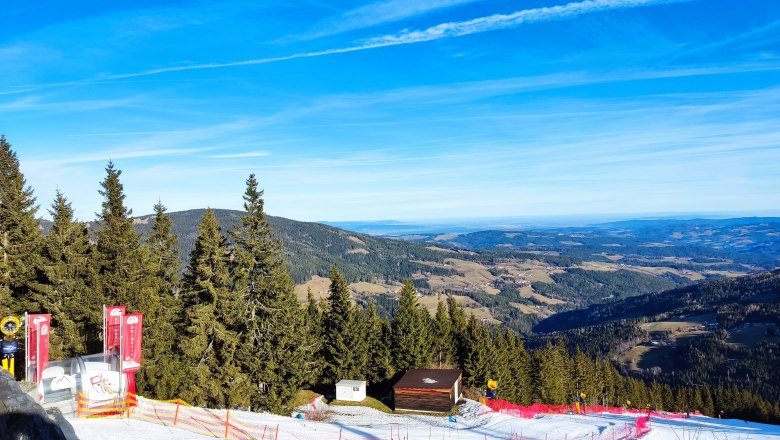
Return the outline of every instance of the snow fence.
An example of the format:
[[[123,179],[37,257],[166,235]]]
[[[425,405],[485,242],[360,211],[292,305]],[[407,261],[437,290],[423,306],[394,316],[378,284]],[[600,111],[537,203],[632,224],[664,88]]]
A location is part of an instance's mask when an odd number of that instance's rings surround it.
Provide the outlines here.
[[[536,403],[528,406],[518,405],[499,399],[486,399],[483,404],[493,411],[519,418],[532,419],[543,415],[554,414],[552,415],[577,414],[585,415],[587,413],[633,414],[638,416],[634,424],[627,424],[622,427],[613,427],[599,435],[601,439],[624,440],[640,438],[649,433],[651,428],[650,417],[652,412],[626,408],[601,406],[599,405],[583,406],[555,405]],[[671,413],[660,414],[656,413],[659,417],[668,418],[677,418],[688,417],[686,415]]]
[[[172,426],[207,436],[235,440],[277,440],[279,432],[279,427],[261,426],[255,426],[244,423],[228,410],[214,410],[192,406],[182,400],[160,401],[139,397],[134,394],[129,394],[124,398],[120,398],[110,401],[94,402],[80,394],[78,398],[77,411],[77,417],[84,418],[122,417],[138,419],[167,426]]]

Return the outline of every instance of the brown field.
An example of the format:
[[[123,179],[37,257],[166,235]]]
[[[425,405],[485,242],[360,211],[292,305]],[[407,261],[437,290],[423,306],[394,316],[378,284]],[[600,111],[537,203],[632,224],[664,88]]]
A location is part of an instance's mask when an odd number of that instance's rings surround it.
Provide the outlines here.
[[[641,324],[640,328],[648,332],[671,332],[668,343],[671,345],[654,345],[650,343],[643,343],[628,350],[619,356],[618,360],[632,370],[640,370],[655,367],[659,367],[666,371],[675,367],[669,360],[671,351],[674,349],[673,345],[680,340],[695,338],[711,333],[711,331],[700,327],[706,323],[714,321],[714,313],[690,316],[673,320],[653,322]]]
[[[756,324],[732,330],[731,329],[727,342],[736,346],[745,347],[754,347],[760,342],[780,342],[780,336],[775,336],[771,337],[767,336],[767,329],[775,326],[772,324]]]
[[[522,313],[527,314],[539,314],[539,311],[534,307],[529,305],[518,303],[513,303],[510,303],[512,306],[520,310]]]
[[[668,371],[674,368],[670,355],[675,348],[668,346],[654,346],[650,344],[642,344],[634,347],[619,356],[618,361],[630,369],[636,371],[656,367],[660,367],[663,371]]]
[[[418,263],[424,264],[435,267],[454,269],[462,274],[460,275],[444,276],[430,276],[426,279],[433,290],[460,289],[469,289],[482,291],[488,294],[495,295],[501,291],[492,286],[492,282],[497,278],[491,274],[489,268],[479,263],[451,258],[446,258],[443,264],[439,263],[420,261]]]
[[[497,324],[501,322],[495,319],[487,308],[478,304],[478,303],[469,297],[457,295],[453,295],[457,303],[462,307],[467,316],[473,313],[477,319],[486,320]],[[426,296],[418,297],[418,301],[428,310],[431,316],[435,316],[439,300],[446,301],[446,296],[432,295],[430,296]]]
[[[348,254],[367,254],[371,253],[367,250],[363,248],[359,248],[355,249],[351,249],[346,252]]]
[[[433,251],[451,253],[457,253],[457,251],[449,249],[447,249],[435,246],[427,246],[426,248]]]
[[[313,276],[310,280],[303,284],[295,285],[295,292],[298,300],[305,303],[307,298],[307,288],[310,288],[313,294],[314,298],[318,300],[327,297],[330,286],[330,279],[328,278],[317,276]]]
[[[705,323],[714,321],[714,316],[713,312],[708,314],[696,315],[674,320],[662,321],[646,323],[640,325],[641,329],[649,332],[658,331],[672,331],[670,332],[684,331],[689,328],[699,327]]]
[[[617,271],[620,267],[613,263],[588,261],[581,264],[572,267],[585,270],[600,271]]]
[[[522,298],[532,298],[540,302],[553,305],[563,304],[566,302],[555,298],[548,297],[540,294],[534,291],[533,287],[529,286],[524,286],[519,289],[519,293]]]
[[[539,251],[536,250],[532,251],[523,251],[530,254],[539,255],[559,256],[560,256],[560,252],[556,251]]]
[[[736,277],[745,275],[747,272],[725,271],[709,270],[705,270],[704,273],[708,274],[725,276],[726,277]]]
[[[360,293],[373,294],[395,293],[400,291],[400,285],[392,285],[380,284],[365,282],[356,282],[358,283],[353,283],[348,286],[350,290]]]
[[[433,239],[436,241],[444,241],[453,239],[458,237],[460,235],[455,233],[450,233],[452,234],[444,234],[438,235]]]
[[[606,252],[601,252],[603,253],[595,254],[596,255],[602,256],[612,261],[616,261],[620,260],[624,258],[624,256],[619,254],[610,254]]]
[[[366,243],[360,239],[354,236],[348,236],[347,239],[359,245],[364,246],[365,246]]]

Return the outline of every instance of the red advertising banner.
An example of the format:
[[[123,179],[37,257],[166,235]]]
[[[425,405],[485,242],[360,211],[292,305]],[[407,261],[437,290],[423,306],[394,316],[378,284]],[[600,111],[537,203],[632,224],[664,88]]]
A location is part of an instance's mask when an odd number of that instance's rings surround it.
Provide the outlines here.
[[[124,372],[134,372],[140,369],[142,352],[142,320],[143,316],[140,312],[133,314],[128,314],[124,315],[123,343],[122,350],[122,361]]]
[[[107,356],[110,354],[114,354],[118,357],[119,353],[121,334],[122,317],[124,316],[126,310],[126,306],[109,306],[105,308],[104,324],[105,322],[104,335],[105,351]]]
[[[28,315],[28,321],[26,324],[29,329],[29,335],[27,359],[27,365],[35,365],[35,372],[33,378],[34,382],[39,383],[41,378],[41,374],[48,364],[49,348],[49,338],[51,318],[51,314],[37,314],[33,315]]]

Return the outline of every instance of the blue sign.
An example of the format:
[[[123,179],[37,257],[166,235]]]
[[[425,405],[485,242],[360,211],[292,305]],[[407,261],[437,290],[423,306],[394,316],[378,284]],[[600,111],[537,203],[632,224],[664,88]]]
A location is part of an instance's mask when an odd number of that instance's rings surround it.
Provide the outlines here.
[[[0,352],[7,355],[14,354],[18,351],[18,339],[3,339],[0,343]]]
[[[449,422],[453,423],[457,423],[457,418],[454,416],[449,416],[448,419]]]

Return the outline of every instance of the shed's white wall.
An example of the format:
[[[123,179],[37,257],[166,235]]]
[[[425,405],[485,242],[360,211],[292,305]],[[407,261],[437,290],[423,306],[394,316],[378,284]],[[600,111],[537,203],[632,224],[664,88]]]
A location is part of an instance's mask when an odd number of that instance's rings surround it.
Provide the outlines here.
[[[366,386],[364,385],[358,387],[340,385],[336,385],[336,400],[349,401],[363,401],[366,397]],[[353,389],[357,388],[357,390]]]

